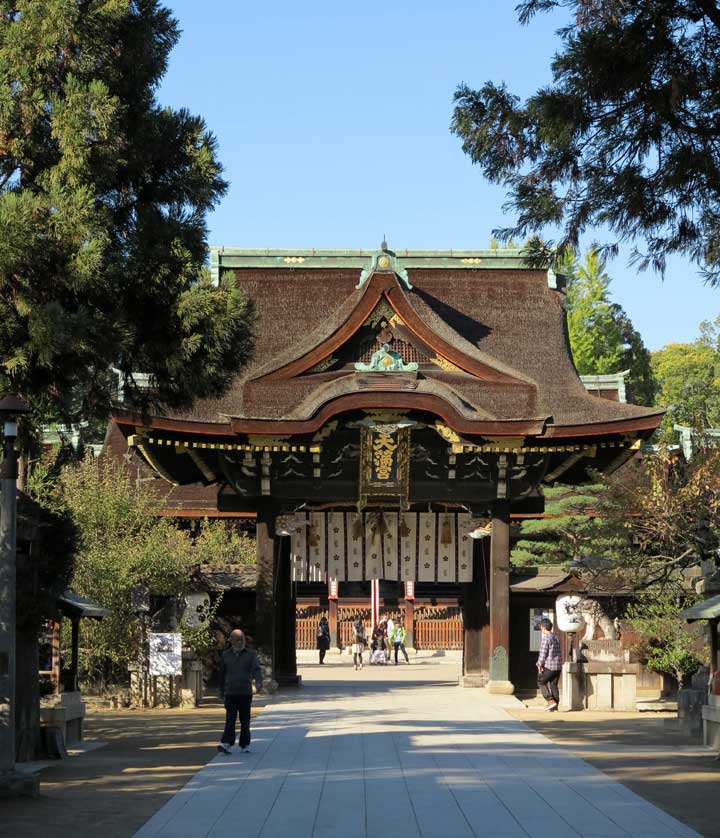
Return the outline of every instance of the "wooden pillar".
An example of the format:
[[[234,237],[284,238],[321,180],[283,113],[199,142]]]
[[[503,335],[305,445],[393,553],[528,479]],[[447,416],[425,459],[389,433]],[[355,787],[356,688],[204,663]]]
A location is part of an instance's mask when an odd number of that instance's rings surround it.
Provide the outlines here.
[[[713,619],[709,621],[710,633],[710,672],[711,678],[718,670],[718,619]]]
[[[513,694],[514,687],[509,677],[509,588],[510,566],[510,523],[509,500],[499,499],[494,502],[492,514],[490,589],[490,649],[488,692],[499,694]]]
[[[463,584],[463,627],[464,631],[463,650],[463,686],[472,687],[481,687],[486,685],[489,678],[489,632],[490,626],[489,601],[490,595],[488,587],[487,570],[490,561],[489,538],[473,540],[473,573],[472,582]]]
[[[295,624],[296,616],[296,605],[292,580],[290,541],[289,537],[276,535],[274,539],[274,548],[275,560],[274,567],[275,577],[273,654],[275,665],[275,678],[279,685],[296,685],[300,682],[297,673]]]
[[[340,648],[340,641],[338,627],[338,601],[335,597],[328,600],[328,620],[330,635],[330,649],[335,650]]]
[[[256,562],[257,570],[255,624],[253,636],[254,645],[258,653],[263,670],[263,676],[275,679],[274,639],[275,629],[275,605],[274,600],[275,564],[276,560],[273,533],[274,509],[268,504],[258,506],[256,528]]]
[[[405,599],[405,607],[404,624],[406,631],[405,645],[407,649],[415,649],[415,640],[414,633],[415,629],[414,610],[414,599]]]
[[[71,651],[70,684],[70,691],[78,691],[79,687],[78,683],[79,661],[79,631],[80,617],[73,617],[71,620]]]

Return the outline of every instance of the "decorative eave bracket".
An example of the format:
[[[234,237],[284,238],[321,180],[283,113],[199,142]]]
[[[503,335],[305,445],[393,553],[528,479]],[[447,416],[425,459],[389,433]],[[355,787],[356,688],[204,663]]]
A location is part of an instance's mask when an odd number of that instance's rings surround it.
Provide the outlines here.
[[[362,270],[359,280],[355,288],[358,290],[362,289],[376,271],[385,273],[390,272],[394,273],[403,283],[408,290],[412,290],[413,286],[410,282],[407,270],[402,265],[394,253],[388,249],[387,243],[383,240],[380,250],[372,256],[369,265]]]

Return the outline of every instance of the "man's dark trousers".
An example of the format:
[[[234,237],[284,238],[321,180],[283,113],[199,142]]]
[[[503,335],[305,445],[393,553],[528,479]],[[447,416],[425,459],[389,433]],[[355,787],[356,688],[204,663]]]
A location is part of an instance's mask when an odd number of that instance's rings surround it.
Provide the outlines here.
[[[236,719],[239,715],[240,725],[239,747],[243,748],[249,746],[251,740],[250,733],[250,715],[252,699],[252,695],[238,694],[234,695],[226,695],[224,701],[226,712],[226,720],[221,742],[232,746],[235,741]]]
[[[548,701],[552,699],[555,703],[559,703],[558,681],[562,671],[556,670],[544,670],[538,673],[537,680],[538,685],[544,698]]]

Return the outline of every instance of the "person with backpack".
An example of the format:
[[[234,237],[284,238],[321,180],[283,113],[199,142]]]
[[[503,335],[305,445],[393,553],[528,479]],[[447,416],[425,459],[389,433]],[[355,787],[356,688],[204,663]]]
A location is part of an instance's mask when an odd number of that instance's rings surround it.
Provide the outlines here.
[[[398,652],[401,650],[407,664],[409,664],[409,658],[404,643],[406,635],[406,631],[402,621],[400,620],[394,629],[392,640],[394,649],[394,657],[395,665],[398,665]]]
[[[330,647],[330,632],[327,618],[323,616],[320,621],[317,632],[317,648],[319,651],[319,664],[324,664],[324,659],[327,651]]]
[[[358,616],[353,628],[353,642],[352,646],[354,666],[356,671],[363,668],[363,654],[366,643],[366,634],[364,625]]]

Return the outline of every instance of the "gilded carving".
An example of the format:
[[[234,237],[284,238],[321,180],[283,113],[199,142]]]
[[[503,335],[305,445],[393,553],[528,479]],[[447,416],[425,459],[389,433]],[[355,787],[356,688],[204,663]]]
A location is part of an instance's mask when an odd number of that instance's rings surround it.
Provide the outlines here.
[[[395,439],[393,435],[385,433],[378,433],[373,442],[373,463],[376,476],[378,480],[388,480],[392,474],[395,458],[395,453],[398,447],[398,443]]]
[[[317,431],[313,438],[313,442],[320,442],[327,438],[338,429],[338,420],[332,420]]]
[[[448,360],[436,354],[430,361],[437,366],[445,371],[454,372],[463,372],[463,370]]]
[[[458,434],[443,423],[437,421],[435,424],[435,428],[439,435],[445,440],[450,443],[454,443],[455,444],[460,443],[461,440]]]

